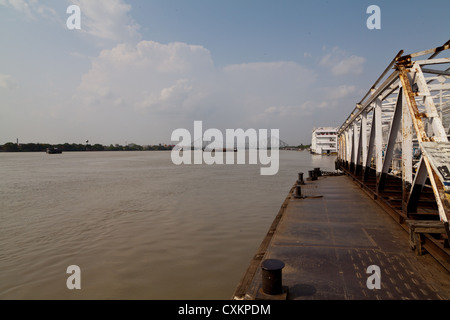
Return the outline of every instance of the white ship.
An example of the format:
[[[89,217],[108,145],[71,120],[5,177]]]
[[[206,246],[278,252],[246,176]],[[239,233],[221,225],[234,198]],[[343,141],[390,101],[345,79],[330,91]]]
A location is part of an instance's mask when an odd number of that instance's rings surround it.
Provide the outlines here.
[[[338,146],[337,143],[337,128],[331,127],[321,127],[317,128],[314,128],[312,133],[311,154],[328,155],[336,155]]]

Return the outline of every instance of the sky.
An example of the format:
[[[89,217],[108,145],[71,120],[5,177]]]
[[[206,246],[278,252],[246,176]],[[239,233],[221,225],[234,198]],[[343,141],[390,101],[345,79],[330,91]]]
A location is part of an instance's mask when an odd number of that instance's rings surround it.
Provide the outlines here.
[[[450,1],[417,1],[341,0],[337,1],[263,0],[0,0],[0,145],[7,142],[38,143],[98,143],[103,145],[133,143],[142,145],[173,143],[170,136],[175,129],[184,128],[193,133],[194,121],[203,121],[203,129],[279,129],[282,140],[291,145],[310,144],[312,128],[323,126],[340,126],[400,49],[410,53],[440,46],[450,38]],[[66,21],[71,17],[66,8],[74,4],[80,8],[81,29],[68,29]],[[380,29],[369,29],[366,22],[373,15],[366,10],[371,4],[380,7]]]

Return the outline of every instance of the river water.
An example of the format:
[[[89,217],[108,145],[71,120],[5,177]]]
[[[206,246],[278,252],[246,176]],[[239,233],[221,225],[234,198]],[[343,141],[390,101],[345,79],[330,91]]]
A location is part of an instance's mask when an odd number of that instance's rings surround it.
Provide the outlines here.
[[[237,285],[300,171],[306,172],[316,167],[333,171],[335,157],[313,156],[307,152],[280,151],[280,165],[278,174],[271,176],[260,176],[260,165],[173,165],[169,152],[67,152],[60,155],[50,155],[43,153],[0,153],[0,299],[157,299],[161,300],[218,299],[230,299]],[[65,272],[72,264],[80,267],[81,290],[68,290],[66,283],[70,275]]]

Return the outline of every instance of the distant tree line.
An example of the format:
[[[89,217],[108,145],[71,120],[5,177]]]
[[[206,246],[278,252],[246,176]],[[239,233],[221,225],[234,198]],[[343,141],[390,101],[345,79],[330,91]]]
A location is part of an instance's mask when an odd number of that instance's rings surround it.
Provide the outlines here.
[[[45,152],[49,148],[57,148],[63,151],[133,151],[157,151],[172,150],[173,145],[167,145],[163,144],[155,145],[149,145],[143,146],[132,143],[124,146],[118,144],[107,146],[99,144],[77,144],[73,143],[71,144],[67,143],[61,144],[32,143],[16,144],[18,143],[9,142],[2,145],[0,145],[0,151],[5,152]]]
[[[117,144],[106,146],[99,144],[77,144],[73,143],[71,144],[67,143],[61,144],[32,143],[16,144],[18,143],[9,142],[2,145],[0,145],[0,151],[7,152],[45,152],[49,148],[57,148],[63,151],[71,152],[72,151],[159,151],[172,150],[174,145],[159,144],[157,145],[147,145],[143,146],[132,143],[124,146]],[[286,149],[302,149],[302,150],[310,148],[310,145],[304,145],[302,144],[296,147],[286,147]]]
[[[300,144],[302,145],[294,146],[290,146],[280,147],[280,150],[292,150],[290,151],[304,150],[310,148],[310,145],[306,145]]]

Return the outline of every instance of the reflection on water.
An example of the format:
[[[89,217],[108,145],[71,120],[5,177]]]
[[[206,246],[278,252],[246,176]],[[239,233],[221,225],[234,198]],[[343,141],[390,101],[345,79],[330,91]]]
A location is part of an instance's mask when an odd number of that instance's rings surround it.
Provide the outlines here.
[[[325,170],[334,170],[334,157],[311,156],[308,152],[280,151],[280,171],[274,176],[260,176],[260,165],[206,165],[176,166],[171,163],[170,152],[115,152],[65,153],[61,155],[48,155],[44,153],[0,153],[0,299],[229,299],[297,176],[297,172],[319,167]],[[66,268],[71,265],[78,265],[81,269],[81,290],[68,290]]]

